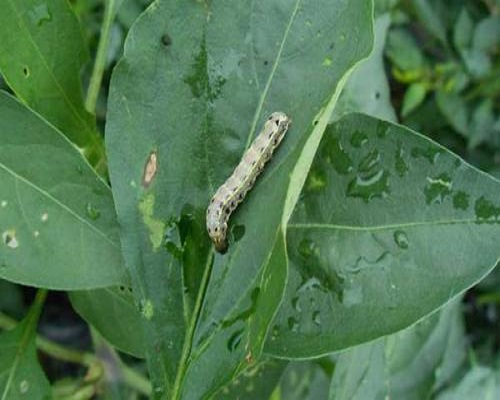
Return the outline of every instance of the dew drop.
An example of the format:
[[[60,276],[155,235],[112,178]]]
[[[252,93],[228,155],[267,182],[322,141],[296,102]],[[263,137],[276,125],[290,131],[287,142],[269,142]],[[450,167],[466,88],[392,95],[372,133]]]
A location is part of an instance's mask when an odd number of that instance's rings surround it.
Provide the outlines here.
[[[376,129],[376,133],[379,138],[385,138],[388,132],[389,128],[389,126],[387,122],[380,121],[377,125]]]
[[[394,232],[394,240],[397,245],[401,248],[403,249],[407,249],[409,246],[409,241],[407,236],[405,232],[400,230]]]
[[[48,213],[43,213],[41,216],[41,221],[43,222],[47,222],[48,220]]]
[[[444,201],[447,196],[451,194],[452,190],[452,185],[451,178],[446,174],[441,174],[437,176],[432,178],[427,176],[428,185],[424,188],[424,192],[426,200],[426,204],[440,204]]]
[[[2,200],[0,204],[1,207],[4,208],[8,205],[8,201],[4,200]]]
[[[19,385],[19,392],[22,394],[26,394],[29,390],[30,386],[28,381],[26,380],[22,380]]]
[[[361,303],[363,299],[363,291],[361,285],[355,285],[351,282],[350,284],[345,286],[342,296],[342,304],[347,307],[351,307]]]
[[[408,171],[409,169],[408,165],[405,160],[405,156],[403,148],[400,145],[396,151],[395,158],[395,167],[396,171],[400,177],[404,177]]]
[[[318,167],[313,167],[307,178],[306,186],[306,190],[311,191],[319,191],[326,187],[327,183],[327,176],[326,172]]]
[[[328,56],[326,57],[325,57],[322,63],[322,66],[327,67],[331,66],[333,62],[332,58]]]
[[[292,300],[291,303],[294,310],[299,313],[303,311],[302,310],[300,303],[300,298],[299,296],[295,296]]]
[[[278,338],[279,332],[279,327],[276,325],[274,325],[271,332],[271,340],[274,341]]]
[[[469,195],[466,193],[462,191],[458,191],[453,197],[453,207],[456,209],[466,210],[469,206]]]
[[[140,304],[140,309],[141,313],[147,320],[151,320],[154,314],[154,307],[151,301],[147,299],[141,299]]]
[[[321,326],[321,322],[320,311],[317,310],[312,313],[312,320],[315,325],[320,326]]]
[[[241,240],[245,234],[245,226],[243,225],[234,225],[231,230],[235,242],[237,242]]]
[[[389,186],[389,173],[383,170],[379,170],[371,174],[359,174],[348,184],[346,196],[363,199],[367,203],[375,198],[381,198],[386,196],[390,193]]]
[[[300,242],[298,249],[299,254],[307,258],[317,254],[319,250],[315,242],[309,239],[305,238]]]
[[[367,173],[373,173],[374,169],[380,164],[381,157],[379,151],[377,150],[373,150],[368,154],[360,161],[358,169],[360,172]]]
[[[437,148],[433,146],[430,146],[426,148],[420,148],[416,147],[411,150],[411,156],[414,158],[424,158],[428,160],[430,164],[434,164],[438,161],[439,155],[444,151],[441,149]]]
[[[228,340],[227,345],[228,350],[232,352],[236,350],[239,346],[241,343],[244,330],[245,329],[239,329],[232,334]]]
[[[100,212],[98,208],[91,203],[89,201],[86,205],[85,211],[87,216],[91,219],[94,220],[98,219],[100,216]]]
[[[364,132],[360,131],[355,131],[351,137],[350,142],[352,146],[356,148],[360,148],[365,145],[368,141],[368,137],[367,136]]]
[[[474,208],[475,212],[477,218],[482,220],[499,219],[500,215],[500,206],[497,206],[488,200],[483,196],[476,200]]]
[[[343,148],[341,142],[337,138],[330,136],[326,137],[327,142],[324,148],[325,156],[326,161],[332,165],[336,172],[343,175],[347,174],[351,172],[353,168],[353,163],[347,152]]]
[[[298,320],[294,317],[289,317],[288,320],[288,327],[290,330],[290,331],[295,333],[298,332],[299,328],[299,324]]]

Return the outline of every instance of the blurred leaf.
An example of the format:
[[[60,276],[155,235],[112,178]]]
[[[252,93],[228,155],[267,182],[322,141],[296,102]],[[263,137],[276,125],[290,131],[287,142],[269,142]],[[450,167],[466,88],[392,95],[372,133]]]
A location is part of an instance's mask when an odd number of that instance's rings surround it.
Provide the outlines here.
[[[498,47],[500,40],[500,16],[492,16],[484,19],[477,24],[474,34],[473,47],[479,50],[486,52],[494,51]]]
[[[474,148],[493,137],[495,118],[493,106],[493,101],[490,99],[485,99],[479,104],[473,112],[470,125],[469,139],[468,146],[470,149]]]
[[[337,360],[330,390],[330,400],[355,400],[393,398],[397,399],[416,400],[429,398],[435,389],[440,376],[443,376],[443,365],[446,361],[447,379],[456,372],[465,359],[465,344],[460,301],[454,301],[451,305],[447,305],[441,312],[428,317],[409,328],[384,339],[358,346],[341,353]],[[452,341],[453,349],[447,344],[450,337],[461,339]]]
[[[446,29],[443,23],[439,17],[439,13],[433,8],[431,1],[427,0],[413,0],[413,5],[418,16],[420,20],[432,35],[438,39],[445,47],[447,46]]]
[[[390,92],[383,59],[387,33],[390,23],[390,15],[386,14],[379,17],[375,20],[375,39],[373,51],[368,58],[360,63],[354,70],[346,83],[333,114],[331,120],[338,120],[344,115],[351,112],[361,112],[379,118],[393,121],[397,119],[395,113],[390,101]]]
[[[462,9],[458,19],[454,27],[453,34],[453,43],[456,49],[460,52],[471,47],[472,40],[474,29],[474,24],[466,8],[462,8]]]
[[[387,42],[386,53],[395,66],[404,72],[407,71],[420,71],[424,65],[424,59],[418,46],[411,34],[406,29],[394,29],[389,31],[388,40]]]
[[[437,91],[436,96],[436,101],[439,108],[452,127],[464,137],[468,137],[469,133],[469,126],[468,118],[469,112],[464,98],[454,92]]]
[[[91,325],[98,330],[103,337],[121,351],[132,355],[139,358],[145,358],[146,346],[143,335],[144,331],[143,324],[144,322],[134,303],[131,291],[125,286],[94,290],[70,292],[70,296],[71,302],[76,311]]]
[[[500,182],[468,165],[456,156],[430,140],[402,127],[361,115],[350,115],[327,129],[312,166],[301,197],[288,226],[287,247],[290,260],[290,271],[285,296],[266,345],[267,353],[284,357],[308,357],[346,348],[398,331],[435,310],[482,279],[496,264],[500,257],[500,204],[498,200]]]
[[[125,54],[114,72],[111,86],[106,137],[109,151],[111,180],[122,230],[122,243],[136,298],[146,323],[147,354],[156,397],[195,399],[209,396],[258,358],[270,323],[280,302],[286,279],[286,263],[283,230],[324,129],[346,75],[360,59],[368,55],[372,45],[372,2],[308,1],[287,2],[263,0],[252,2],[181,2],[166,0],[155,2],[136,22],[126,41]],[[205,211],[211,195],[228,176],[270,113],[281,109],[293,118],[293,126],[247,201],[239,208],[230,225],[241,226],[239,236],[230,231],[229,253],[214,255],[205,231]],[[155,172],[145,178],[145,166]]]
[[[472,368],[458,384],[454,387],[447,389],[436,398],[438,400],[458,400],[481,399],[496,399],[500,398],[500,370],[481,366],[477,366]]]
[[[427,84],[417,82],[410,85],[407,90],[404,97],[403,102],[402,111],[401,111],[403,118],[409,114],[421,105],[425,98],[427,91]]]
[[[25,319],[20,323],[11,331],[5,332],[0,334],[0,392],[2,400],[15,400],[19,399],[44,400],[51,398],[51,390],[50,385],[37,359],[35,341],[36,327],[45,293],[38,293],[37,300]]]
[[[0,92],[0,236],[0,278],[28,285],[58,289],[88,289],[126,282],[126,277],[122,265],[117,223],[110,189],[95,173],[79,152],[61,133],[39,116],[5,93]]]
[[[59,129],[81,148],[90,147],[89,152],[94,152],[95,158],[91,159],[97,162],[104,152],[102,138],[96,131],[94,117],[85,110],[80,79],[81,68],[88,60],[88,51],[83,40],[78,21],[67,1],[51,0],[6,0],[3,4],[0,20],[0,69],[10,87],[22,101],[38,112]]]
[[[322,359],[317,361],[312,361],[290,362],[283,375],[279,389],[279,396],[273,398],[273,400],[307,400],[328,399],[329,384],[331,377],[329,373],[321,365]],[[327,363],[332,362],[326,358]]]

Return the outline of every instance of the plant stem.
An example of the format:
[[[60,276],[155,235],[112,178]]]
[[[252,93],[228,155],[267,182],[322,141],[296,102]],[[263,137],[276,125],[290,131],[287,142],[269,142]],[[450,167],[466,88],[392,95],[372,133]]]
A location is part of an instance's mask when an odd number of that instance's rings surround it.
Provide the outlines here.
[[[105,6],[104,17],[96,55],[96,57],[89,85],[85,102],[86,109],[91,113],[95,113],[96,104],[103,77],[110,38],[110,29],[115,16],[116,2],[115,0],[105,0]]]
[[[36,344],[38,349],[58,360],[79,364],[89,367],[94,364],[102,362],[96,356],[91,353],[78,351],[59,344],[37,335],[36,338]],[[122,372],[125,384],[146,396],[150,396],[152,389],[150,382],[143,376],[131,368],[121,363]],[[14,329],[17,324],[17,321],[0,312],[0,329],[9,330]]]
[[[184,376],[187,368],[189,356],[190,356],[193,337],[196,326],[203,303],[203,301],[211,273],[214,255],[212,247],[207,257],[207,261],[199,288],[196,301],[189,326],[186,332],[180,361],[171,398],[172,400],[176,400],[180,399],[182,385]]]

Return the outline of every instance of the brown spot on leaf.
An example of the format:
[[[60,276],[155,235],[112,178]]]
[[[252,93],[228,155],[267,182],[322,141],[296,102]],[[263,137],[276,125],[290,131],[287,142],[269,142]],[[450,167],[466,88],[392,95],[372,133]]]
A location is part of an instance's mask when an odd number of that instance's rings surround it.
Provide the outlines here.
[[[158,164],[157,153],[158,152],[155,151],[151,152],[146,163],[144,170],[143,178],[142,183],[144,188],[145,188],[149,187],[155,176],[157,172]]]

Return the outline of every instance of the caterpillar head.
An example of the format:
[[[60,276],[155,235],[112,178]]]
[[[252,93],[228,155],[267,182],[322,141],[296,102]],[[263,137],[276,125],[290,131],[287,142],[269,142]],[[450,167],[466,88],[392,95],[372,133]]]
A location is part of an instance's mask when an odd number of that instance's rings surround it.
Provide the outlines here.
[[[268,119],[269,120],[265,123],[268,124],[273,124],[273,128],[278,130],[282,136],[285,132],[286,132],[291,124],[291,120],[285,113],[281,112],[273,112]]]
[[[213,221],[213,223],[209,220],[207,224],[207,230],[210,237],[217,251],[222,254],[226,252],[228,247],[226,238],[227,232],[227,222],[220,223],[220,221]]]

